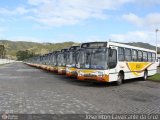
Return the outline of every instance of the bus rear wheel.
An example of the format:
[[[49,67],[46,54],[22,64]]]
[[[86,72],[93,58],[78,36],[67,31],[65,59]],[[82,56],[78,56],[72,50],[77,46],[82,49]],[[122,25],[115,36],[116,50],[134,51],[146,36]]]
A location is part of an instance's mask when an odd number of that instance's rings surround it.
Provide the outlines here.
[[[146,72],[145,70],[144,73],[143,80],[147,80],[148,74],[147,70]]]
[[[116,83],[117,86],[121,85],[124,79],[124,75],[121,73],[119,73],[118,76]]]

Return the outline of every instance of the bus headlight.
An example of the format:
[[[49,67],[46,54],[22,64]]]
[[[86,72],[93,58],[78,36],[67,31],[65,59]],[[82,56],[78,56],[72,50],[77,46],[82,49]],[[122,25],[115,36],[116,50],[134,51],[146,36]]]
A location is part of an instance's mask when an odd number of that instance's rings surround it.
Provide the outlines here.
[[[101,77],[103,76],[103,72],[98,71],[96,72],[90,73],[93,75]]]

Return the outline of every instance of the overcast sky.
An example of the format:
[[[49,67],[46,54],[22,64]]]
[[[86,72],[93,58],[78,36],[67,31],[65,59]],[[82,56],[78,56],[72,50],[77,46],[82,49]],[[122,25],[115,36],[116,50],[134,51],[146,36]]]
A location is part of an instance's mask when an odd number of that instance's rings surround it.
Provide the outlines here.
[[[0,5],[0,39],[7,39],[16,41],[20,41],[49,42],[55,43],[56,42],[74,41],[75,42],[100,41],[106,41],[110,39],[114,41],[123,42],[147,42],[155,45],[155,29],[158,28],[160,29],[160,0],[1,0]],[[160,31],[158,34],[159,42],[160,44]]]

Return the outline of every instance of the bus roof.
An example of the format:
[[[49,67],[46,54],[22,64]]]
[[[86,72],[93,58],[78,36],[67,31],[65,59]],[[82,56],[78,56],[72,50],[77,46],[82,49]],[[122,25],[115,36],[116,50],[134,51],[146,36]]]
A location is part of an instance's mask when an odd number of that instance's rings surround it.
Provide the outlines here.
[[[107,42],[86,42],[88,43],[83,43],[81,44],[81,48],[94,48],[107,47]]]
[[[61,52],[67,52],[68,50],[66,47],[65,49],[61,49]]]
[[[80,49],[80,46],[72,46],[68,49],[71,50],[76,50]]]
[[[62,51],[56,50],[58,51],[53,51],[53,54],[56,54]]]
[[[108,42],[109,47],[110,46],[114,46],[121,47],[134,49],[139,50],[145,51],[154,52],[156,53],[156,51],[154,50],[143,48],[130,45],[128,45],[123,43],[113,42],[112,41]]]

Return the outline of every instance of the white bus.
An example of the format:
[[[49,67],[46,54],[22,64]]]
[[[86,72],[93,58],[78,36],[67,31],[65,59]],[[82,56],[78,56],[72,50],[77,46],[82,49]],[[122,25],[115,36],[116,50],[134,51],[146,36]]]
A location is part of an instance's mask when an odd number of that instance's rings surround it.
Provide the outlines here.
[[[91,42],[87,43],[83,43],[80,48],[83,49],[79,54],[79,59],[77,67],[78,67],[77,71],[78,75],[78,80],[94,80],[104,82],[111,82],[115,81],[119,86],[121,84],[123,80],[142,77],[145,81],[148,78],[146,77],[156,74],[157,70],[156,56],[156,52],[153,50],[137,47],[115,42]]]
[[[58,67],[57,65],[58,74],[63,75],[67,74],[66,73],[66,69],[67,57],[69,51],[67,50],[69,49],[62,49],[61,52],[60,51],[57,57]]]
[[[77,59],[78,51],[80,48],[80,46],[71,46],[69,49],[68,56],[67,57],[66,72],[66,76],[69,77],[77,77],[77,70],[76,65]]]

